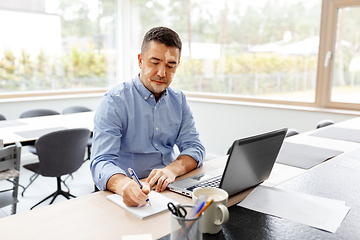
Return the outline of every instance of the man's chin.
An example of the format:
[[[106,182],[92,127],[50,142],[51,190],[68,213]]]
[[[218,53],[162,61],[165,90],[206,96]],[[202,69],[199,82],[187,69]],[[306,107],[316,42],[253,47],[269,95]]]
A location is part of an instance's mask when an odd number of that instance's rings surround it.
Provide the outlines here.
[[[153,86],[153,93],[158,94],[162,93],[167,87],[166,85],[166,87],[162,86],[161,87],[157,85],[155,86]]]

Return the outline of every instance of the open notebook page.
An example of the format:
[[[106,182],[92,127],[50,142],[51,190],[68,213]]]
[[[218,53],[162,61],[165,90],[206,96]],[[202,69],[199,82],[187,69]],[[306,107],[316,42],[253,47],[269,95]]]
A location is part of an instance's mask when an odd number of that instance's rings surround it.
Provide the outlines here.
[[[127,207],[123,201],[123,197],[117,194],[108,195],[107,198],[114,203],[131,213],[141,219],[146,219],[156,215],[164,212],[168,210],[167,206],[168,202],[173,202],[175,206],[176,205],[180,204],[179,203],[171,199],[160,193],[153,191],[152,190],[149,194],[149,199],[151,203],[151,207],[148,203],[144,206],[132,207]]]

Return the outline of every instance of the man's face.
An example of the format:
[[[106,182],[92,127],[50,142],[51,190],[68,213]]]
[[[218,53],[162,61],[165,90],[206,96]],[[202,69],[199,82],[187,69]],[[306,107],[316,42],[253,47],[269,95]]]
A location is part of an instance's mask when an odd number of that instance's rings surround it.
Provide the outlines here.
[[[161,94],[171,83],[175,75],[176,70],[179,64],[179,49],[175,47],[169,47],[164,44],[155,41],[151,41],[148,46],[148,48],[144,55],[140,54],[138,56],[138,62],[140,69],[140,79],[144,86],[154,94],[155,98],[158,98]]]

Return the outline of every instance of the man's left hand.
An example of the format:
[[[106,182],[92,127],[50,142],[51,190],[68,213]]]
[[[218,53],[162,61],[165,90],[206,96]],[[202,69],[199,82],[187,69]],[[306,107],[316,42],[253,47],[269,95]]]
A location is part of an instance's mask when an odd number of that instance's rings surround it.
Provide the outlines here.
[[[160,192],[165,190],[168,184],[174,181],[176,177],[176,173],[175,175],[170,169],[164,168],[162,169],[153,169],[146,180],[146,182],[148,182],[151,188],[156,184],[155,191]]]

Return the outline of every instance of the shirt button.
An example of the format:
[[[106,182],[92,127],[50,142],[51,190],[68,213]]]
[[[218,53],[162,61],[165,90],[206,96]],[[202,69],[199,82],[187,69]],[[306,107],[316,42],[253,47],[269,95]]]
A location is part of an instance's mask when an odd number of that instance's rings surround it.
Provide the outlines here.
[[[158,130],[158,127],[156,127],[156,130]]]
[[[145,101],[147,98],[148,97],[144,97]]]
[[[151,99],[153,96],[154,95],[150,95]]]
[[[156,142],[155,145],[156,146],[157,146]]]
[[[154,109],[156,110],[156,106]]]

